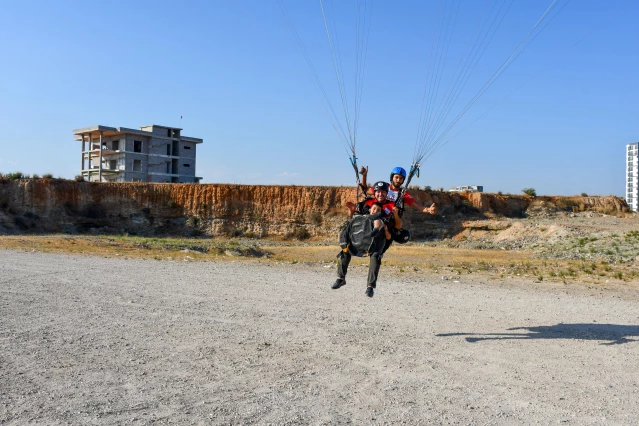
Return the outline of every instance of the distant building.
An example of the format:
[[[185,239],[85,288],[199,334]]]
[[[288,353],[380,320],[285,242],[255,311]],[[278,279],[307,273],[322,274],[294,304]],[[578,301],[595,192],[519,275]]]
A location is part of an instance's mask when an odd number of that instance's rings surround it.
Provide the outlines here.
[[[639,143],[632,143],[627,145],[626,188],[626,200],[631,210],[636,211],[638,210],[639,195],[638,168]]]
[[[155,125],[142,126],[139,130],[122,127],[110,127],[99,125],[73,130],[74,140],[82,142],[81,173],[86,180],[97,182],[146,182],[169,183],[198,183],[202,178],[196,176],[196,148],[203,140],[197,138],[182,136],[180,128]]]
[[[473,185],[471,186],[459,186],[453,187],[448,191],[451,192],[483,192],[483,186]]]

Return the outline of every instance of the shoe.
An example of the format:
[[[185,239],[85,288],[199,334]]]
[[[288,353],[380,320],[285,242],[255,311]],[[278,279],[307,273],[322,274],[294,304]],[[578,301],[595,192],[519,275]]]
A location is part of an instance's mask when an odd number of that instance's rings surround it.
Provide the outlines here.
[[[374,291],[373,287],[367,287],[365,293],[367,296],[372,298],[374,295]]]
[[[346,284],[346,283],[345,279],[341,278],[338,278],[332,286],[331,288],[334,289],[338,289]]]

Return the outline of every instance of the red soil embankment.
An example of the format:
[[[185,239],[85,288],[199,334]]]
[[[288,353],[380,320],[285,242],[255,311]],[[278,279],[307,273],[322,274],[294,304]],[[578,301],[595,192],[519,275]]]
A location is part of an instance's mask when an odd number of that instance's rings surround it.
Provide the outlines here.
[[[299,232],[316,236],[327,236],[335,233],[346,218],[345,202],[356,198],[356,189],[343,187],[267,186],[212,184],[89,183],[53,179],[24,179],[0,182],[0,233],[37,232],[86,232],[127,233],[149,235],[283,235]],[[411,194],[418,202],[427,206],[435,201],[440,213],[436,218],[408,209],[405,220],[417,237],[439,236],[443,227],[452,220],[480,217],[490,214],[521,218],[531,204],[544,200],[555,208],[605,209],[620,212],[628,209],[625,201],[616,197],[539,197],[535,199],[527,196],[411,190]]]

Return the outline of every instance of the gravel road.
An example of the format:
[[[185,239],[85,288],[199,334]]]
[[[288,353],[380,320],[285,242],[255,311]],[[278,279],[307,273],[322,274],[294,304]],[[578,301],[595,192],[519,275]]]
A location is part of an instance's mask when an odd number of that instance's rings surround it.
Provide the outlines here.
[[[475,275],[456,282],[431,275],[390,277],[383,267],[375,298],[365,297],[365,268],[351,269],[346,287],[331,291],[335,270],[318,265],[261,263],[138,261],[0,250],[0,424],[401,424],[636,424],[639,414],[639,313],[636,289],[612,290],[521,281],[505,282]]]

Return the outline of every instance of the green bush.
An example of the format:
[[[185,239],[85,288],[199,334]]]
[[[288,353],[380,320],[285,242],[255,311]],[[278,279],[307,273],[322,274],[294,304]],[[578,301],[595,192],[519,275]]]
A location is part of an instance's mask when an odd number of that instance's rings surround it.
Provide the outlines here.
[[[522,192],[527,195],[530,196],[534,197],[538,194],[536,194],[536,190],[534,188],[530,187],[531,188],[526,188],[522,189]]]
[[[588,197],[588,194],[584,192],[582,192],[581,195],[583,197]]]
[[[42,176],[43,179],[53,179],[53,175],[49,173],[47,173]]]
[[[11,180],[22,179],[24,175],[23,174],[22,172],[13,172],[7,174],[6,177]]]
[[[76,182],[84,182],[85,180],[84,176],[82,175],[76,175],[74,179],[75,179]]]

